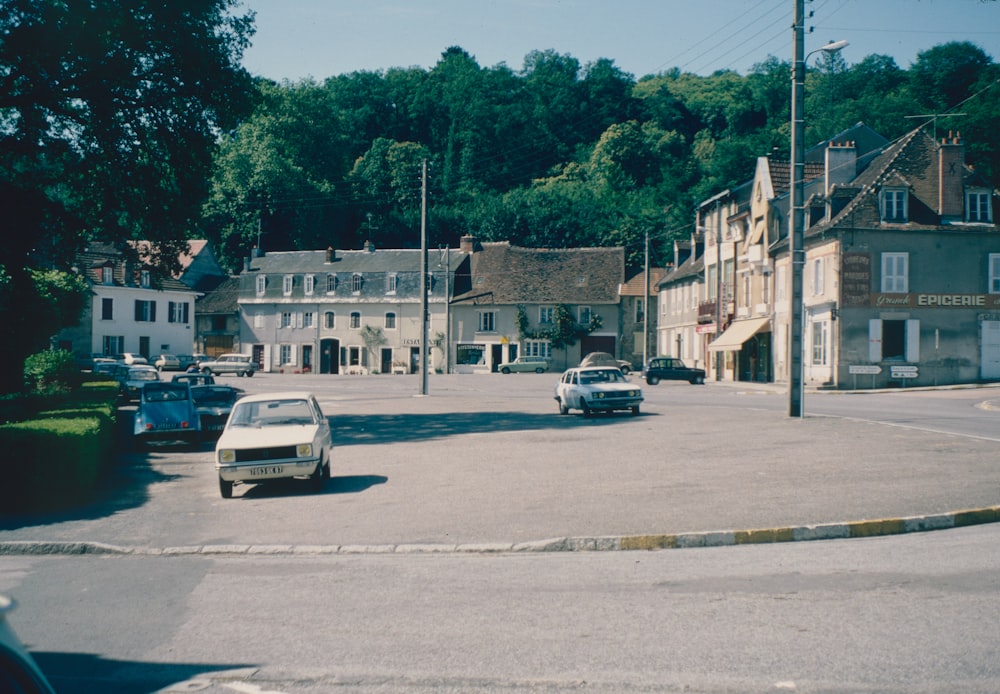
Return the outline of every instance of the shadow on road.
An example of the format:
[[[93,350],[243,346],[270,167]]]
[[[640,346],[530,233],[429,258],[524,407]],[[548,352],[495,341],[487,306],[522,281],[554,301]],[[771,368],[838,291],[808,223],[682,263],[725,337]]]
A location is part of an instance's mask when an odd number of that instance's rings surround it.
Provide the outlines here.
[[[95,692],[115,692],[121,694],[144,694],[161,690],[182,683],[191,683],[188,687],[176,691],[198,691],[196,680],[200,674],[251,668],[255,666],[243,664],[220,665],[198,664],[174,664],[139,662],[129,662],[105,659],[97,655],[76,653],[32,652],[32,656],[55,690],[61,694],[91,694]]]
[[[279,479],[260,484],[239,485],[234,488],[238,491],[234,498],[258,499],[292,495],[312,496],[317,495],[353,494],[362,492],[374,486],[388,483],[388,477],[379,475],[343,476],[334,476],[324,486],[322,492],[317,492],[312,489],[312,481],[305,479]]]
[[[629,413],[597,414],[587,418],[576,412],[565,416],[518,412],[455,412],[449,413],[382,415],[339,415],[330,418],[335,447],[370,445],[389,443],[424,441],[471,433],[491,433],[496,432],[515,433],[519,431],[564,430],[580,426],[619,426],[636,419]],[[643,413],[639,418],[651,416]]]

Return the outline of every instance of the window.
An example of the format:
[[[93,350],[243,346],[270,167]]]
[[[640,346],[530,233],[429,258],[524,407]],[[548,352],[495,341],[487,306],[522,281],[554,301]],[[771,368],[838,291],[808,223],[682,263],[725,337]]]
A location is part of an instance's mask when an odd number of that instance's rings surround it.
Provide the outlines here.
[[[524,356],[542,357],[550,359],[552,354],[551,342],[547,340],[527,340],[523,342],[522,352]]]
[[[265,293],[266,285],[266,275],[260,275],[256,277],[256,292],[257,296],[261,296]]]
[[[775,280],[776,292],[776,301],[785,301],[787,296],[787,279],[786,275],[787,267],[783,265],[777,268]]]
[[[882,275],[881,282],[881,292],[886,293],[908,293],[908,253],[882,253],[881,258]]]
[[[893,222],[904,223],[908,221],[907,210],[907,191],[904,189],[898,189],[888,188],[881,191],[881,214],[883,222]]]
[[[992,212],[990,191],[986,189],[970,189],[966,191],[966,222],[991,223]]]
[[[103,354],[108,355],[116,355],[124,352],[124,336],[103,336]]]
[[[749,308],[751,304],[751,276],[749,272],[745,272],[743,276],[741,296],[741,305],[745,308]]]
[[[396,313],[392,312],[386,312],[384,319],[384,325],[385,329],[393,330],[396,329]]]
[[[143,288],[149,288],[151,285],[151,281],[150,272],[147,270],[141,270],[140,273],[140,286]]]
[[[168,304],[168,323],[180,323],[187,324],[189,321],[189,303],[185,302],[176,302],[170,301]]]
[[[989,254],[989,293],[993,294],[1000,293],[1000,254]]]
[[[211,329],[214,332],[222,332],[227,330],[227,318],[223,315],[214,315],[210,317]]]
[[[103,320],[113,320],[113,299],[109,298],[102,298],[101,319]]]
[[[644,322],[645,318],[645,301],[641,298],[637,298],[635,306],[635,322],[639,323]]]
[[[821,295],[824,291],[824,266],[822,258],[815,258],[812,263],[812,268],[811,285],[813,295]]]
[[[337,278],[335,274],[327,274],[327,284],[326,291],[329,295],[336,291],[337,283]]]
[[[279,360],[280,365],[289,365],[293,364],[292,345],[288,344],[281,344],[279,348],[280,351]]]
[[[310,296],[314,294],[315,279],[315,275],[304,275],[304,294]]]
[[[919,362],[919,320],[911,319],[870,319],[869,324],[869,361],[875,363],[883,361],[903,361],[914,363]]]
[[[386,294],[395,294],[397,290],[397,275],[394,273],[390,273],[386,275]]]
[[[335,312],[331,311],[324,312],[324,327],[327,329],[335,329]]]
[[[113,266],[105,266],[101,268],[102,272],[102,283],[105,285],[109,285],[113,284]]]
[[[292,327],[292,312],[280,312],[279,317],[279,328],[288,328]]]
[[[544,324],[551,324],[553,321],[554,307],[548,306],[544,306],[539,308],[539,323]]]
[[[812,324],[812,365],[827,365],[828,326],[828,322],[824,321],[817,321]]]
[[[155,322],[156,318],[156,305],[155,301],[135,300],[134,319],[137,322]]]
[[[312,312],[306,312],[303,314],[303,328],[313,328],[315,325],[315,314]]]
[[[479,344],[458,344],[456,347],[456,364],[463,365],[478,365],[485,364],[485,345]]]
[[[580,306],[578,309],[578,321],[581,325],[585,326],[589,326],[591,322],[593,316],[591,308],[588,306]]]
[[[294,281],[293,275],[285,275],[283,278],[282,292],[284,296],[290,296],[292,292]]]
[[[264,316],[261,312],[253,315],[253,327],[256,329],[260,329],[264,327]]]
[[[478,332],[495,332],[496,328],[495,313],[494,311],[481,311],[478,315]]]
[[[361,274],[354,274],[352,277],[352,293],[357,294],[361,292],[363,284],[363,279]]]
[[[351,312],[350,317],[350,329],[360,329],[361,325],[361,312]]]

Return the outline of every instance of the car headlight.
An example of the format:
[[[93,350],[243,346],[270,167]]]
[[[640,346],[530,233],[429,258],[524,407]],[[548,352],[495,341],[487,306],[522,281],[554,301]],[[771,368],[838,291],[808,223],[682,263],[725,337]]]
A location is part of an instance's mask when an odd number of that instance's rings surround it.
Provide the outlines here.
[[[223,449],[218,451],[218,461],[223,464],[230,464],[235,463],[236,459],[236,455],[235,450],[229,449]]]
[[[311,442],[306,444],[299,444],[296,448],[296,452],[298,457],[303,458],[312,457],[313,453],[312,452],[313,448]]]
[[[598,392],[594,394],[594,397],[598,399],[602,399],[606,396],[604,392]]]

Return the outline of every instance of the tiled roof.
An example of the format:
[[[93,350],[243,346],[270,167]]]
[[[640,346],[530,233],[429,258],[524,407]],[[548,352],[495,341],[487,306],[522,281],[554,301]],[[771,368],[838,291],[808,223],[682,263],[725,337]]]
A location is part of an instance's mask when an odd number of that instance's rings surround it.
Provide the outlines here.
[[[98,284],[102,283],[102,268],[110,263],[113,267],[114,284],[118,286],[139,286],[138,270],[140,266],[136,265],[129,273],[127,270],[124,255],[111,244],[101,243],[91,243],[76,257],[76,264],[80,271],[84,273],[89,281]],[[155,282],[155,288],[170,291],[191,291],[190,287],[171,277],[162,278]]]
[[[238,307],[240,281],[239,277],[231,277],[225,279],[216,287],[197,300],[196,312],[204,314],[234,313]]]
[[[647,281],[644,270],[638,270],[632,274],[630,278],[623,284],[620,293],[623,296],[642,296],[646,293]],[[648,286],[648,294],[655,297],[656,293],[655,288],[657,284],[667,273],[670,269],[661,267],[651,267],[649,271]]]
[[[327,251],[321,250],[278,252],[271,252],[259,257],[251,259],[250,269],[257,272],[281,274],[344,272],[370,273],[377,272],[419,272],[421,268],[421,251],[417,249],[379,249],[374,251],[362,250],[334,250],[332,262],[327,262]],[[428,251],[428,271],[443,268],[444,258],[438,250]],[[464,255],[452,249],[449,262],[453,270],[463,261]]]
[[[624,279],[624,248],[535,249],[512,246],[507,242],[487,242],[471,256],[471,290],[455,297],[455,301],[504,304],[535,303],[619,304],[618,290]]]

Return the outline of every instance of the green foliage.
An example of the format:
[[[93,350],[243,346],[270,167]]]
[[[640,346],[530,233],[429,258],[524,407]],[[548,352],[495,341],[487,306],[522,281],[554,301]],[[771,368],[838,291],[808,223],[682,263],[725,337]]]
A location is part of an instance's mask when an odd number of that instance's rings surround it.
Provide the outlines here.
[[[65,350],[46,350],[32,355],[25,360],[24,369],[24,379],[28,392],[47,395],[61,393],[67,393],[80,384],[80,371],[74,361],[72,352]]]

